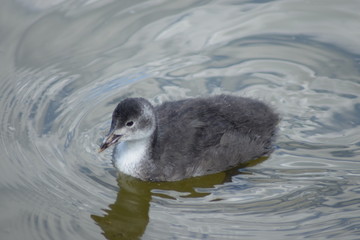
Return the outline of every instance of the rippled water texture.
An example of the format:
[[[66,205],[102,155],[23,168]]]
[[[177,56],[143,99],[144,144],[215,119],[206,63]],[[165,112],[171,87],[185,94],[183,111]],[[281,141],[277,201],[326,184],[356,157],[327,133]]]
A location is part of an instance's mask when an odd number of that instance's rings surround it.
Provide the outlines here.
[[[360,70],[360,10],[360,2],[356,0],[338,1],[334,0],[320,1],[289,0],[279,1],[170,1],[158,0],[140,1],[2,0],[0,11],[0,231],[0,239],[73,239],[212,239],[359,239],[360,229]],[[249,166],[229,172],[171,183],[147,183],[118,174],[112,164],[112,150],[98,154],[97,149],[110,124],[111,112],[119,100],[131,96],[143,96],[158,104],[163,101],[220,93],[226,93],[260,99],[272,105],[282,116],[275,152],[267,159],[258,159]]]

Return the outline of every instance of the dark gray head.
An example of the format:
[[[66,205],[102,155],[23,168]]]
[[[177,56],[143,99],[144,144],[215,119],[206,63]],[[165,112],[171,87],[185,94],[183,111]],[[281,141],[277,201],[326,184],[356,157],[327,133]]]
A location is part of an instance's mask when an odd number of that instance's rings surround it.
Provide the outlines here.
[[[147,138],[151,136],[155,130],[156,123],[154,109],[150,102],[143,98],[127,98],[119,103],[115,109],[112,116],[112,121],[110,130],[108,134],[100,147],[99,153],[119,141],[126,141],[137,140]]]

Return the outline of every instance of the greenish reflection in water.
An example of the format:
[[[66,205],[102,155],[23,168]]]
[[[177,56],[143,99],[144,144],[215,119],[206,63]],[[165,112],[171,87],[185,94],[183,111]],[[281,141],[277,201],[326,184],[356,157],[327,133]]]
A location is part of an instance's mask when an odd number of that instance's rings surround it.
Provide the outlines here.
[[[118,185],[120,189],[117,195],[116,201],[113,204],[109,205],[109,209],[105,209],[106,214],[103,216],[91,215],[91,218],[100,226],[103,231],[103,235],[109,240],[130,239],[137,239],[143,235],[149,221],[149,213],[150,203],[153,196],[176,200],[175,197],[168,195],[166,191],[174,191],[179,192],[182,198],[201,198],[211,194],[211,190],[197,191],[199,189],[213,189],[215,185],[223,184],[227,182],[231,182],[232,177],[239,174],[239,169],[243,167],[250,167],[265,161],[268,157],[263,157],[254,160],[245,165],[223,172],[204,176],[185,179],[180,181],[170,182],[146,182],[120,173],[118,179]],[[222,199],[214,199],[211,201],[218,201]],[[250,174],[245,172],[241,174]]]

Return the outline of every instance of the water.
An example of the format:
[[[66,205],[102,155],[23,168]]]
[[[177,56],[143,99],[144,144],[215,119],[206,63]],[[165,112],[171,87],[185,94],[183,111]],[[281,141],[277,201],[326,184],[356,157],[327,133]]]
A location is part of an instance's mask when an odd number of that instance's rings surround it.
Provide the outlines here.
[[[70,1],[2,0],[0,11],[0,144],[0,239],[267,239],[359,239],[360,229],[360,163],[360,84],[359,1],[277,1]],[[261,99],[273,105],[282,116],[275,152],[267,159],[259,159],[246,168],[173,183],[147,183],[118,174],[111,163],[111,150],[97,155],[98,147],[110,124],[111,112],[119,100],[131,96],[143,96],[157,103],[164,101],[219,93],[228,93]]]

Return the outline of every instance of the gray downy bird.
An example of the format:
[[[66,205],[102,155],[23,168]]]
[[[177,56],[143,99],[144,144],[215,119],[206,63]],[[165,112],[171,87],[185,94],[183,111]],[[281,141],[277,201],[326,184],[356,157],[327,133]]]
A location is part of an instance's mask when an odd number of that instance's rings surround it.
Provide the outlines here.
[[[146,181],[175,181],[191,177],[205,175],[224,171],[265,155],[269,155],[273,149],[272,144],[276,131],[276,127],[279,121],[279,116],[273,110],[263,102],[249,98],[226,95],[220,95],[206,98],[194,98],[164,103],[158,106],[154,106],[147,100],[143,98],[126,98],[118,104],[113,113],[111,127],[109,132],[100,147],[99,153],[112,145],[116,145],[114,152],[114,164],[121,172]]]

